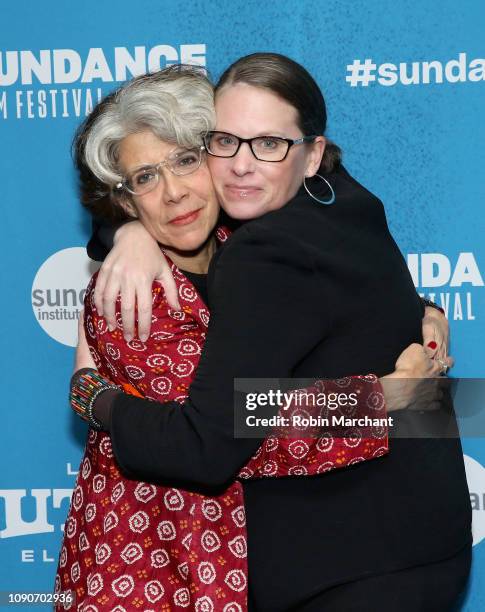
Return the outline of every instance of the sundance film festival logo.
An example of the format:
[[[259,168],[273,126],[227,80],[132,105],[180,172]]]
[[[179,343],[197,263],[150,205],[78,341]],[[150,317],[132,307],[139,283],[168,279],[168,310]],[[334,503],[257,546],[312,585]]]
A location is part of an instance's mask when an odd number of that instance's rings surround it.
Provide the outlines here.
[[[56,561],[58,552],[57,545],[54,550],[48,550],[45,546],[45,541],[33,540],[29,537],[62,532],[64,528],[63,522],[73,492],[73,488],[35,488],[31,489],[0,489],[0,539],[21,538],[22,546],[28,545],[35,541],[37,548],[23,548],[18,552],[21,563],[52,563]],[[75,477],[77,472],[73,471],[71,463],[66,463],[66,475]]]
[[[101,48],[90,48],[86,54],[70,49],[40,50],[36,52],[28,50],[12,51],[0,51],[0,119],[16,118],[39,119],[88,115],[105,93],[102,87],[90,87],[91,84],[98,85],[106,83],[122,82],[134,76],[158,70],[170,64],[179,63],[206,65],[206,44],[182,44],[177,47],[161,44],[152,47],[138,46],[131,49],[124,47],[116,47],[107,51]],[[74,83],[82,84],[80,87],[73,87]]]
[[[0,490],[0,498],[3,499],[5,506],[5,527],[0,530],[0,538],[7,538],[32,535],[44,533],[51,533],[55,531],[55,526],[48,521],[48,508],[50,504],[55,509],[60,509],[63,500],[70,500],[72,493],[72,489],[59,488],[59,489],[40,488],[31,490],[21,489],[6,489]],[[34,510],[34,516],[32,520],[25,520],[23,517],[22,508],[27,500],[33,502]],[[58,528],[62,530],[62,524]]]
[[[455,259],[439,253],[408,254],[407,259],[408,267],[416,287],[421,289],[420,294],[425,295],[438,304],[444,309],[447,318],[454,320],[476,320],[476,314],[473,303],[473,288],[485,286],[474,252],[461,252]]]
[[[36,274],[32,287],[32,305],[34,314],[39,324],[46,333],[56,341],[69,346],[77,346],[77,328],[79,315],[83,306],[86,287],[92,275],[100,265],[90,260],[84,248],[80,247],[73,247],[56,252],[43,263]]]
[[[393,63],[389,62],[375,63],[370,57],[364,60],[356,59],[346,66],[347,70],[346,82],[352,87],[367,87],[371,84],[376,84],[387,87],[399,84],[406,86],[413,85],[427,85],[431,83],[437,84],[446,83],[481,82],[485,81],[485,58],[469,58],[466,52],[458,53],[458,59],[453,58],[445,62],[436,60]]]
[[[30,490],[24,489],[6,489],[0,490],[0,499],[3,503],[5,509],[4,522],[4,528],[0,530],[0,538],[23,538],[22,547],[19,551],[19,560],[23,563],[54,563],[57,559],[58,551],[57,547],[50,550],[45,546],[45,542],[39,546],[39,539],[31,540],[28,536],[36,536],[40,534],[50,534],[64,530],[64,523],[53,523],[49,516],[51,507],[57,515],[64,507],[63,518],[74,490],[65,488],[39,488]],[[30,548],[32,542],[36,542],[36,548]],[[28,548],[24,548],[27,544]]]

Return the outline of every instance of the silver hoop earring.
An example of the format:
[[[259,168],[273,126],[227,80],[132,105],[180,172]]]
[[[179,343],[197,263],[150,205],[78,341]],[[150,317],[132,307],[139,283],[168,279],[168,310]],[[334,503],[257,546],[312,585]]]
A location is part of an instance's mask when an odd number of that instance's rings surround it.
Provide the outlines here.
[[[329,189],[330,189],[331,195],[329,200],[322,200],[315,196],[309,189],[306,183],[307,176],[304,177],[303,184],[304,187],[309,196],[315,200],[320,204],[329,205],[333,204],[335,200],[335,193],[330,183],[322,176],[316,173],[315,176],[319,178],[326,183]]]

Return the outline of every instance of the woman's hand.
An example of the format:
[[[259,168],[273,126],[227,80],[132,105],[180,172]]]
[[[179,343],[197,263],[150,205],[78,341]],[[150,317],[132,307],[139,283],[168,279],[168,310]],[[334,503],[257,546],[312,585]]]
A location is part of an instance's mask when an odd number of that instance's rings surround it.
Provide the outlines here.
[[[169,265],[158,244],[137,220],[121,226],[115,234],[114,246],[102,265],[98,275],[94,296],[96,307],[100,315],[105,317],[111,331],[116,328],[116,298],[121,292],[121,312],[125,339],[129,341],[135,336],[135,307],[138,315],[138,335],[142,341],[146,340],[150,332],[152,311],[152,284],[155,279],[162,284],[169,306],[176,310],[180,310],[177,288]]]
[[[412,344],[401,353],[395,365],[395,370],[392,374],[382,377],[380,381],[384,390],[388,412],[399,409],[410,408],[414,410],[429,410],[435,408],[441,397],[440,375],[443,371],[442,363],[451,368],[454,360],[450,357],[445,357],[441,360],[430,357],[428,350],[420,344]]]
[[[427,350],[420,344],[414,343],[405,349],[398,358],[395,365],[395,372],[389,376],[400,378],[431,378],[439,376],[442,372],[443,368],[436,358],[430,356]],[[452,367],[453,363],[453,358],[445,356],[443,360],[447,367]]]
[[[84,327],[84,309],[80,313],[78,321],[78,342],[75,355],[74,369],[74,373],[83,368],[90,368],[97,369],[93,359],[86,339]]]
[[[426,306],[424,316],[422,322],[423,345],[428,349],[428,354],[436,359],[440,359],[444,361],[448,356],[449,340],[449,324],[445,315],[435,308]]]

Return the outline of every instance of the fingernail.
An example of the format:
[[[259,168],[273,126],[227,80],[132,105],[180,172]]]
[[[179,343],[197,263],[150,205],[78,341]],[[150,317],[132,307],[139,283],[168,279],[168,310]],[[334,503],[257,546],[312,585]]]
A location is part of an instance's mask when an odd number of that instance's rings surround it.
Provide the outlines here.
[[[110,332],[113,332],[116,328],[117,327],[111,324],[109,324],[108,327]]]
[[[133,338],[133,336],[129,334],[125,335],[125,338],[126,342],[130,342]]]
[[[438,346],[436,342],[434,341],[430,341],[427,345],[431,350],[435,350],[437,347]]]
[[[143,334],[139,336],[141,341],[144,342],[147,340],[148,336],[149,335]]]

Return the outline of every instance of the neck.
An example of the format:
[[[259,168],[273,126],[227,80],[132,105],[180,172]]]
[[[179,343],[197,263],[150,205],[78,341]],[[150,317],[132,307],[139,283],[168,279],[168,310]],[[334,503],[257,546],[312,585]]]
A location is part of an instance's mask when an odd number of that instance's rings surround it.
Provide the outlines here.
[[[206,242],[197,249],[193,251],[179,251],[175,249],[167,248],[165,250],[176,266],[182,270],[200,274],[207,274],[210,262],[216,250],[216,241],[214,236],[210,236]]]

